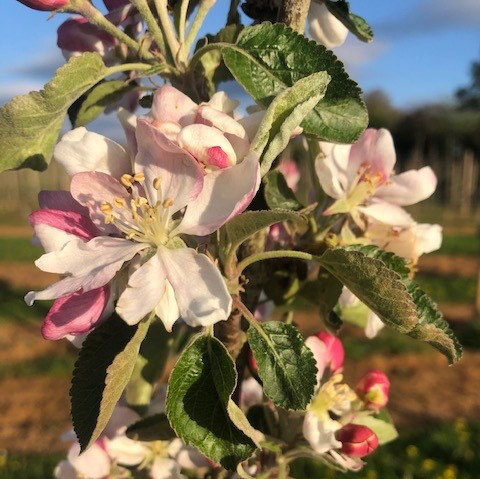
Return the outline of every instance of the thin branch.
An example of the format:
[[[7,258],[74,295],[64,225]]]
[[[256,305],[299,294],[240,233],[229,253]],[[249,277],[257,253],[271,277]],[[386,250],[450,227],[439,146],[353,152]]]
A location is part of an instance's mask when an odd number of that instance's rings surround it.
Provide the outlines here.
[[[159,48],[164,55],[166,53],[164,36],[146,0],[131,0],[133,5],[137,8],[140,13],[145,20],[147,24],[148,28],[152,34]]]
[[[172,55],[176,63],[179,47],[179,43],[176,36],[175,32],[168,13],[167,4],[167,0],[154,0],[154,1],[163,31],[165,35],[166,40]]]
[[[185,43],[185,53],[187,56],[190,51],[194,41],[202,25],[205,18],[209,11],[214,5],[216,2],[216,0],[201,0],[198,10],[191,27],[187,35]]]
[[[312,0],[283,0],[282,4],[279,10],[278,18],[279,22],[283,23],[300,33],[303,33],[305,29],[305,25],[311,1]]]

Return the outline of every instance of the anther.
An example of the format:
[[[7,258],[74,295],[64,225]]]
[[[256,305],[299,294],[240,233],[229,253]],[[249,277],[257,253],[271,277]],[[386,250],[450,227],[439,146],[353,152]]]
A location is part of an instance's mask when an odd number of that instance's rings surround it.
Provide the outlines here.
[[[100,211],[105,214],[111,214],[113,209],[111,204],[107,202],[102,202],[100,206]]]
[[[145,205],[148,204],[148,200],[144,197],[138,197],[136,200],[137,206],[139,206],[140,207]]]
[[[124,208],[126,205],[125,199],[118,197],[114,199],[114,205],[118,208]]]
[[[161,179],[157,177],[157,178],[154,179],[153,184],[154,189],[158,190],[156,191],[160,190],[161,186]]]
[[[136,173],[133,177],[134,181],[139,182],[141,182],[145,180],[145,178],[144,174],[140,172],[141,173]]]
[[[131,176],[133,175],[127,174],[123,174],[121,177],[121,181],[124,186],[128,188],[132,187],[133,184],[132,181],[134,177]]]
[[[166,198],[163,202],[163,207],[167,208],[172,206],[174,202],[173,201],[171,198]]]

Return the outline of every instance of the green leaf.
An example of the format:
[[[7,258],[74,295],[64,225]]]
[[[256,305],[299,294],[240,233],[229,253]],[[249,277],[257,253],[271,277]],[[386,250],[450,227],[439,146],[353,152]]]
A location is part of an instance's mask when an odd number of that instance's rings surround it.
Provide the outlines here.
[[[264,176],[264,194],[268,207],[272,209],[280,209],[298,211],[304,207],[302,205],[297,199],[293,191],[288,186],[284,176],[279,170],[272,170]]]
[[[324,2],[330,13],[343,23],[347,29],[363,42],[372,42],[374,35],[372,29],[365,19],[352,13],[351,14],[349,2],[346,0],[337,0],[333,1],[329,0]]]
[[[150,320],[142,320],[139,324],[132,326],[127,325],[120,317],[114,315],[93,331],[87,336],[75,365],[70,393],[71,399],[71,412],[74,429],[77,435],[82,451],[88,448],[99,436],[107,424],[115,407],[131,376],[140,347],[149,327]]]
[[[164,414],[154,414],[156,415],[149,416],[138,421],[127,428],[126,433],[127,437],[134,440],[147,442],[156,441],[168,441],[177,437],[171,426],[166,415]]]
[[[119,80],[113,80],[111,81],[103,81],[97,84],[78,100],[69,110],[69,117],[74,128],[86,125],[94,120],[103,113],[108,106],[122,99],[124,95],[136,87],[135,83],[129,83]]]
[[[364,303],[372,310],[388,325],[400,332],[405,333],[414,338],[427,342],[444,354],[451,364],[459,360],[462,354],[462,348],[436,304],[414,281],[409,278],[410,269],[404,259],[382,250],[375,246],[353,245],[343,249],[337,249],[327,250],[319,260],[322,265],[344,284]]]
[[[224,64],[222,54],[220,50],[212,50],[202,56],[200,60],[203,69],[208,91],[210,96],[216,92],[219,83],[232,79],[231,74]],[[207,34],[205,39],[198,41],[198,47],[208,44],[222,42],[234,44],[241,30],[241,25],[231,24],[223,28],[215,35]]]
[[[106,76],[107,70],[100,55],[96,53],[85,53],[80,56],[71,58],[68,63],[59,69],[52,80],[39,92],[32,92],[26,95],[18,96],[8,103],[0,108],[0,171],[22,167],[27,167],[38,170],[42,170],[46,168],[52,156],[55,145],[67,111],[71,104],[90,88]]]
[[[381,260],[367,256],[363,252],[350,249],[335,248],[327,250],[319,259],[320,264],[335,277],[382,319],[386,324],[403,333],[411,331],[418,321],[415,305],[398,273],[388,267]]]
[[[305,217],[298,213],[292,211],[280,210],[247,211],[235,217],[226,224],[228,238],[231,245],[229,250],[234,251],[246,240],[257,232],[274,224],[285,221],[291,221],[297,223],[306,223]]]
[[[230,470],[234,470],[237,464],[251,456],[255,450],[255,442],[237,427],[238,417],[233,422],[229,413],[230,397],[235,388],[237,379],[234,364],[224,346],[216,338],[206,335],[197,337],[183,352],[171,374],[167,397],[167,415],[174,430],[183,441],[196,447],[206,456]]]
[[[280,92],[293,85],[299,80],[317,72],[326,71],[332,79],[324,97],[302,123],[304,132],[322,140],[341,143],[353,143],[368,125],[368,115],[365,105],[360,97],[361,91],[356,83],[349,78],[342,64],[332,52],[299,34],[282,24],[273,24],[266,22],[256,26],[245,28],[240,35],[234,48],[225,46],[222,50],[225,63],[236,79],[253,98],[266,108]]]
[[[138,357],[137,357],[131,378],[125,390],[125,398],[128,404],[143,413],[150,403],[155,383],[159,378],[163,372],[168,358],[171,346],[174,340],[174,335],[166,331],[163,325],[160,321],[155,321],[151,325],[145,338],[141,345]]]
[[[353,423],[358,425],[362,425],[367,427],[371,429],[377,436],[380,446],[390,442],[398,437],[398,433],[394,425],[391,421],[384,420],[379,417],[369,416],[358,416],[354,419]]]
[[[325,72],[317,72],[295,82],[293,86],[284,90],[276,96],[269,106],[252,142],[251,149],[260,155],[261,169],[261,177],[267,173],[276,157],[283,151],[289,142],[294,129],[298,127],[303,120],[313,109],[320,99],[324,96],[331,77]]]
[[[305,410],[313,395],[316,382],[316,374],[317,370],[315,360],[311,351],[305,344],[303,338],[295,326],[275,321],[270,321],[258,324],[258,328],[251,326],[247,333],[249,343],[258,365],[258,373],[263,383],[265,394],[278,406],[288,410]]]

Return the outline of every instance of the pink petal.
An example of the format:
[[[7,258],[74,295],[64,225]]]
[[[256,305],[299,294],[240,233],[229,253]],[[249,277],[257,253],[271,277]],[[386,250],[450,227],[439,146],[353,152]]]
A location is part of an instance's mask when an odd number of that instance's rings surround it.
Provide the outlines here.
[[[207,235],[216,230],[230,219],[243,211],[250,203],[258,190],[260,178],[258,157],[253,154],[246,157],[241,163],[229,168],[215,171],[206,175],[203,189],[197,199],[188,206],[183,219],[178,228],[178,233],[182,233],[201,236]]]
[[[165,85],[156,90],[154,97],[152,108],[152,114],[155,120],[176,122],[184,126],[193,123],[198,105],[195,103],[187,96],[172,86]]]
[[[30,224],[34,229],[39,225],[47,225],[78,237],[85,241],[88,241],[98,235],[98,231],[95,227],[90,218],[73,212],[60,211],[43,209],[33,213],[29,217]]]
[[[414,224],[413,218],[401,207],[389,203],[381,202],[376,202],[364,207],[358,207],[357,209],[366,216],[374,220],[388,225],[397,226],[408,226]]]
[[[98,324],[105,306],[108,301],[109,291],[108,285],[85,293],[77,292],[71,295],[57,299],[53,304],[42,326],[42,334],[45,339],[55,340],[63,338],[69,334],[77,335],[91,331]]]
[[[208,150],[212,147],[220,147],[226,155],[229,165],[233,165],[237,163],[237,158],[234,150],[231,144],[218,129],[201,124],[193,124],[182,129],[178,135],[177,139],[179,146],[187,151],[201,163],[205,165],[209,165],[209,159]]]
[[[78,213],[85,216],[89,216],[88,209],[79,204],[72,196],[70,192],[61,190],[52,191],[42,190],[38,196],[38,200],[40,208]]]
[[[437,179],[435,174],[431,168],[427,166],[417,170],[410,170],[395,176],[391,177],[389,181],[383,186],[377,190],[375,197],[382,199],[384,201],[401,206],[411,205],[430,197],[435,191],[437,184]]]
[[[154,205],[157,200],[163,201],[169,198],[173,202],[170,210],[172,214],[178,211],[197,198],[203,186],[204,178],[203,170],[196,160],[187,152],[168,139],[161,131],[144,119],[139,119],[137,129],[137,139],[139,151],[135,160],[136,169],[145,175],[145,187],[149,201]],[[155,189],[153,184],[157,177],[160,181],[160,190]]]
[[[349,182],[351,183],[359,173],[365,170],[370,174],[377,174],[381,176],[381,181],[386,181],[390,176],[396,161],[396,155],[392,137],[389,131],[385,129],[376,130],[369,128],[363,133],[360,138],[351,148],[348,169]]]
[[[117,228],[112,225],[105,225],[105,215],[100,209],[102,203],[108,203],[112,204],[114,212],[124,220],[130,221],[130,211],[124,208],[120,209],[113,205],[115,198],[123,199],[129,206],[130,196],[125,188],[121,183],[111,176],[107,174],[99,172],[85,172],[83,173],[78,173],[72,177],[71,184],[71,193],[75,200],[89,209],[91,219],[96,226],[102,231],[108,233],[113,233],[118,232]]]

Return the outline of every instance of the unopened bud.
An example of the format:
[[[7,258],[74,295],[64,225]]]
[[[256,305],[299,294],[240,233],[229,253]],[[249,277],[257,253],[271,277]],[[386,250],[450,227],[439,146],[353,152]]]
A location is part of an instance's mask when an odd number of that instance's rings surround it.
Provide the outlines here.
[[[342,443],[341,452],[353,458],[361,458],[373,453],[378,446],[378,439],[375,433],[368,427],[351,423],[340,429],[335,435],[336,439]]]
[[[367,409],[377,411],[386,406],[389,396],[390,382],[385,373],[379,370],[373,370],[366,373],[357,384],[356,389],[357,394],[364,402]]]
[[[54,11],[58,9],[62,8],[68,5],[69,0],[17,0],[21,3],[33,9],[43,11]]]

